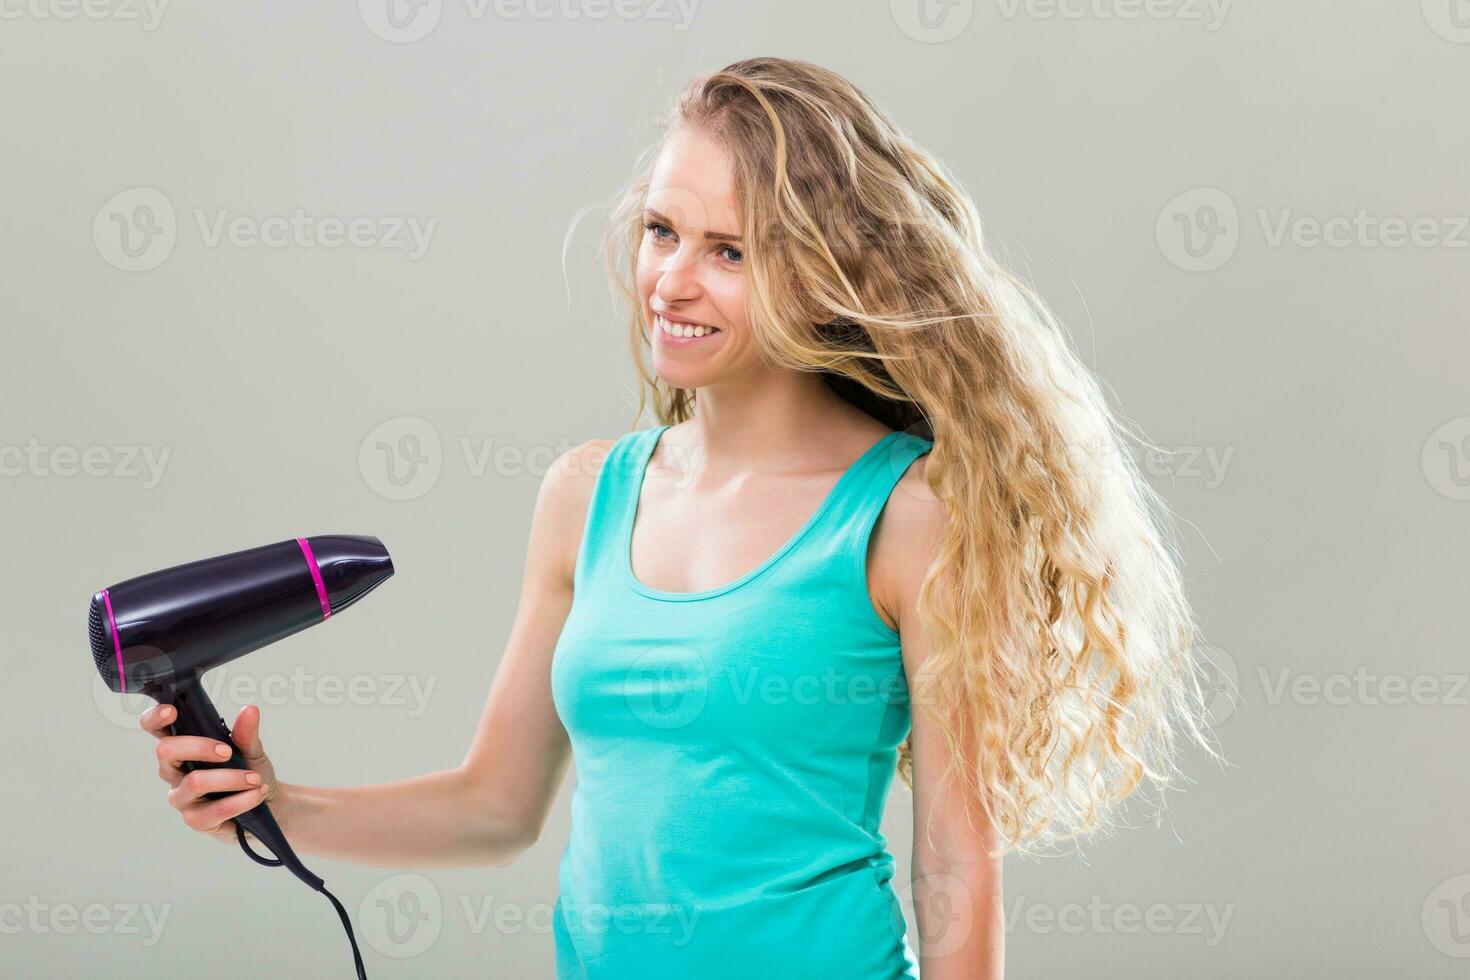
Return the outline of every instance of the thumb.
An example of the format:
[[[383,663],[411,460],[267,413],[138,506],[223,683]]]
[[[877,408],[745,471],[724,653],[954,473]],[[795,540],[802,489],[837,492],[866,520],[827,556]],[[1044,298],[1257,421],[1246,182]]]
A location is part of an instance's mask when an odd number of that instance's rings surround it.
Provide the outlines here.
[[[259,737],[260,717],[260,709],[255,705],[248,705],[239,712],[230,736],[247,762],[253,765],[265,759],[265,753]]]

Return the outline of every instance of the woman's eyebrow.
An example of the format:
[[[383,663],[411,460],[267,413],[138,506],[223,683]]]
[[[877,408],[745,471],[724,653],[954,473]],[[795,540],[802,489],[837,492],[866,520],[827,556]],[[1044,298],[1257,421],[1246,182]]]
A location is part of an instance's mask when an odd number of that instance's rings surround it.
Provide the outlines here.
[[[743,238],[739,235],[706,230],[703,237],[707,239],[741,242]],[[645,215],[661,223],[672,227],[673,222],[659,212],[651,208],[645,208]]]

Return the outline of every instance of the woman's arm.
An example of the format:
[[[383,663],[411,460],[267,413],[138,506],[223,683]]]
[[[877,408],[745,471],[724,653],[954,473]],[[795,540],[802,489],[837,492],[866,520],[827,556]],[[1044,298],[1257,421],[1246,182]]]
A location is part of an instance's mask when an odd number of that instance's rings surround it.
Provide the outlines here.
[[[569,761],[569,742],[550,696],[550,661],[572,600],[572,575],[592,488],[609,441],[594,439],[559,457],[541,484],[532,521],[520,600],[506,649],[469,751],[460,766],[392,782],[356,787],[326,788],[279,782],[260,742],[258,709],[243,710],[233,733],[242,753],[263,778],[267,800],[295,851],[380,867],[417,868],[509,863],[537,839]],[[142,726],[160,736],[161,773],[187,798],[174,801],[189,826],[233,844],[233,826],[221,822],[260,801],[248,790],[214,802],[196,801],[195,790],[245,789],[241,770],[199,770],[180,779],[175,764],[183,758],[209,758],[213,746],[161,735],[171,718],[144,717]],[[223,785],[224,777],[241,780],[240,785]]]
[[[484,864],[506,865],[525,847],[518,827],[496,820],[495,815],[475,812],[470,784],[461,770],[443,770],[392,782],[356,787],[326,788],[280,783],[281,796],[270,803],[288,839],[297,853],[314,854],[376,867],[411,869]]]
[[[914,702],[910,742],[914,791],[913,812],[912,891],[919,936],[918,951],[923,980],[1002,980],[1004,967],[1004,926],[1001,858],[986,854],[997,842],[992,825],[978,814],[967,822],[958,793],[940,791],[940,779],[947,763],[947,748],[938,726]],[[900,480],[874,529],[870,560],[873,595],[877,608],[889,611],[900,632],[903,664],[912,689],[931,651],[931,638],[919,623],[916,608],[919,586],[936,555],[947,514],[923,481],[923,456]],[[925,831],[932,831],[932,846]]]

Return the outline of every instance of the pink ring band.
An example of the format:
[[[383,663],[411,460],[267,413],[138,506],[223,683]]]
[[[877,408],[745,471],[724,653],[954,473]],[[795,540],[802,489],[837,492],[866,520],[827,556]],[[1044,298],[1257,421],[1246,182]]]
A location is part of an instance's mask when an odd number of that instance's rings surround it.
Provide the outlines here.
[[[311,548],[306,538],[297,538],[296,540],[302,551],[312,577],[323,613],[324,619],[330,617],[331,613],[328,596],[318,565]]]

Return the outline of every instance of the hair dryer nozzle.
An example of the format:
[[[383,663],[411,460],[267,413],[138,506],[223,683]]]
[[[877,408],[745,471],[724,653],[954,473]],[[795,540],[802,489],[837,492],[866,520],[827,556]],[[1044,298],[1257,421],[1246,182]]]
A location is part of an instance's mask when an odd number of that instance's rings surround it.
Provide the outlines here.
[[[365,595],[393,574],[394,570],[391,558],[380,540],[373,536],[332,535],[312,537],[306,540],[316,563],[328,601],[330,613],[338,613]]]

